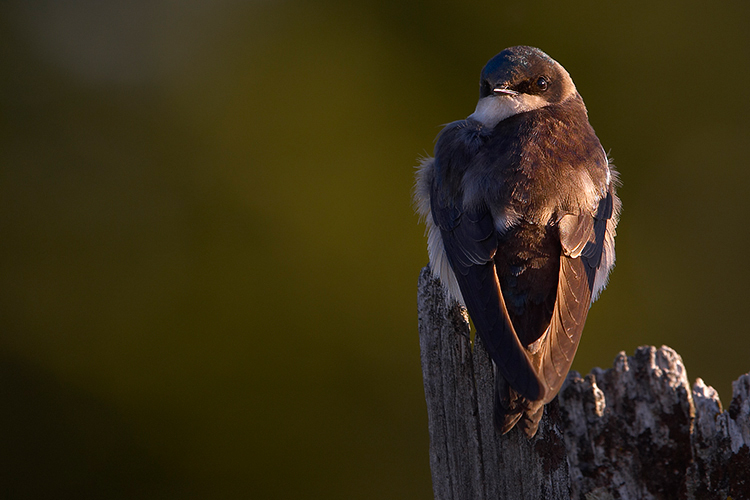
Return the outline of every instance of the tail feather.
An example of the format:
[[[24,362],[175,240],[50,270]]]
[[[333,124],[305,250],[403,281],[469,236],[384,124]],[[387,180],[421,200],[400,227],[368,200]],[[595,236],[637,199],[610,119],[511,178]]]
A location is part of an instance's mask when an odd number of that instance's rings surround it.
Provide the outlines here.
[[[496,372],[495,377],[494,422],[496,430],[501,434],[506,434],[516,425],[525,433],[528,438],[532,438],[536,434],[542,416],[544,412],[544,403],[540,401],[530,401],[516,392],[500,374]]]

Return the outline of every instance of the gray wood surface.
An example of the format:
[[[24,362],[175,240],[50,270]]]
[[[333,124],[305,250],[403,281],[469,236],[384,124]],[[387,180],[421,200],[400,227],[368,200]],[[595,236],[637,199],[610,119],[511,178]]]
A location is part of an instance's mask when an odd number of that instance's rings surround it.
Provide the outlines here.
[[[729,408],[724,412],[716,391],[699,379],[691,388],[680,356],[669,347],[639,347],[632,357],[619,352],[611,369],[596,368],[584,377],[571,371],[558,397],[547,406],[538,433],[531,441],[515,428],[504,436],[497,435],[492,424],[493,374],[489,357],[479,341],[472,346],[468,316],[457,303],[447,304],[442,287],[425,267],[420,274],[418,300],[420,342],[430,440],[430,460],[435,500],[534,499],[719,499],[750,500],[750,374],[743,375],[733,384],[734,394]]]

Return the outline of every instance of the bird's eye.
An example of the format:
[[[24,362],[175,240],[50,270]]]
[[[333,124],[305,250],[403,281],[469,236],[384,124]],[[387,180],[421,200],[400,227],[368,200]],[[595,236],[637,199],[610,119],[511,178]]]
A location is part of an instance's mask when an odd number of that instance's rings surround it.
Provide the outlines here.
[[[537,88],[541,91],[546,91],[548,87],[549,83],[547,79],[544,77],[539,77],[536,83]]]

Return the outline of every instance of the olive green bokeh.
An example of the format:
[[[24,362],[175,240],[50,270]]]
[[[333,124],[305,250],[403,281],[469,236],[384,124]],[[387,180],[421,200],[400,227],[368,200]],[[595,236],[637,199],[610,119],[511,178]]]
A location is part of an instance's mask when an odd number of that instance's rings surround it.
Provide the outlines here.
[[[427,259],[423,231],[411,207],[410,192],[417,158],[430,152],[439,125],[469,115],[477,98],[479,73],[486,60],[507,46],[526,43],[542,48],[568,68],[588,106],[592,124],[622,173],[624,212],[617,241],[618,261],[609,288],[591,311],[574,369],[609,366],[616,353],[643,344],[669,344],[683,356],[691,378],[702,377],[729,403],[731,381],[750,368],[750,336],[744,322],[748,295],[748,170],[750,49],[746,2],[523,3],[220,1],[114,3],[91,0],[3,2],[0,18],[0,195],[2,232],[0,282],[1,483],[7,498],[387,498],[432,499],[427,452],[428,444],[416,328],[416,280]]]

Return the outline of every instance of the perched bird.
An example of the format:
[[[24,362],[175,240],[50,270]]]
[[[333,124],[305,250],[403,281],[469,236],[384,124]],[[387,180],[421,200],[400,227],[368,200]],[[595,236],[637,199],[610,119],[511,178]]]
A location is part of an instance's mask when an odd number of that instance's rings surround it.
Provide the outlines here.
[[[567,70],[537,47],[517,46],[502,51],[488,62],[481,73],[479,102],[470,117],[446,125],[437,137],[434,158],[424,158],[416,174],[415,206],[427,225],[429,258],[434,275],[440,278],[449,296],[464,304],[481,340],[489,352],[495,368],[495,427],[504,434],[517,424],[530,437],[535,436],[544,407],[558,393],[575,355],[590,306],[606,285],[615,260],[614,242],[621,204],[616,194],[618,177],[588,120],[587,110]]]

